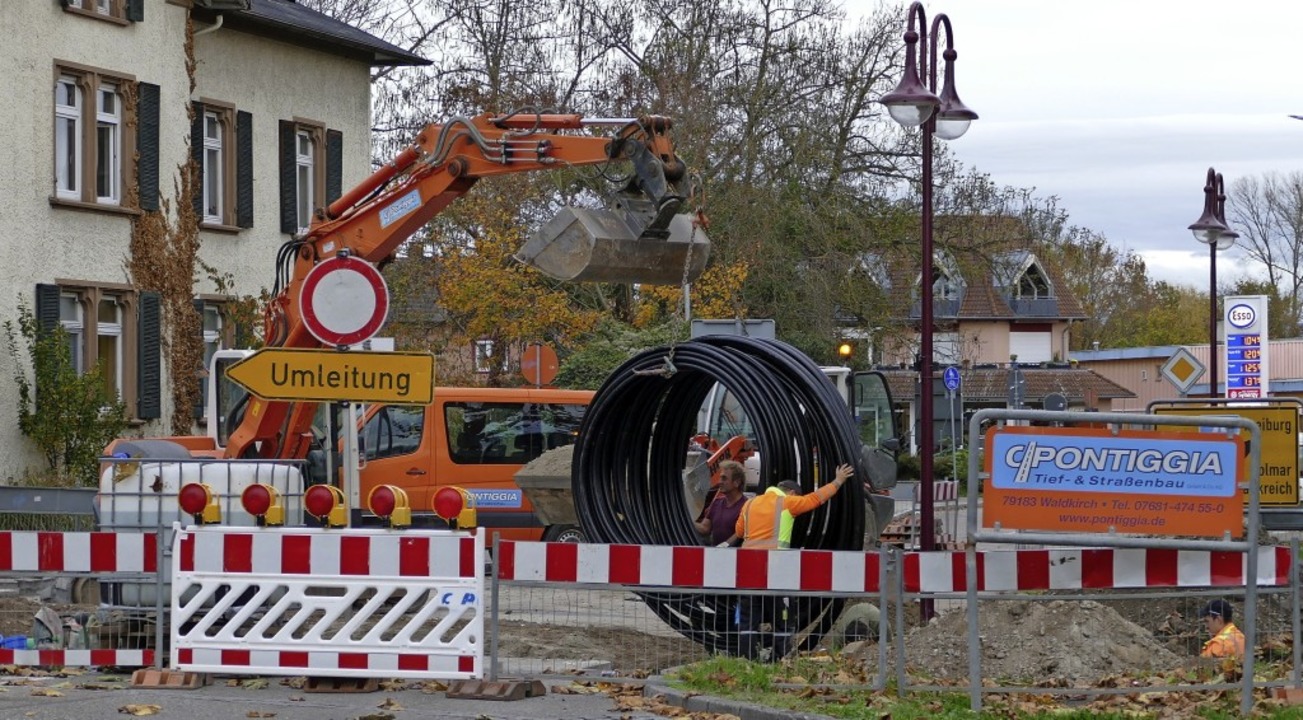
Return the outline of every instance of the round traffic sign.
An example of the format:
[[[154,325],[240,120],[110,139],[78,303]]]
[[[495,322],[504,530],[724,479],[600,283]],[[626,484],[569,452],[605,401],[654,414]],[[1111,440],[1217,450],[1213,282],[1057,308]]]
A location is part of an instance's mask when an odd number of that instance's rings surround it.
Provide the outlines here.
[[[369,262],[350,256],[337,256],[322,261],[310,270],[304,280],[299,297],[299,310],[306,329],[323,344],[337,346],[362,342],[374,336],[386,319],[389,306],[389,295],[383,276]]]
[[[527,347],[522,354],[520,363],[522,375],[526,381],[537,386],[541,386],[551,383],[558,371],[558,358],[551,346],[539,343],[535,343]]]
[[[961,378],[959,370],[954,367],[947,367],[943,373],[943,381],[947,390],[954,391],[960,387],[961,383]]]

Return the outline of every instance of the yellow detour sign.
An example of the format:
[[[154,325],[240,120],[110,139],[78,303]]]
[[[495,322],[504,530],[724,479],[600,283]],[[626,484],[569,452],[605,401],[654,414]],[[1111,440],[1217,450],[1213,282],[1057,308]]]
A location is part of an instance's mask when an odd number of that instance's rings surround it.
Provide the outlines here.
[[[1209,415],[1239,417],[1253,421],[1259,426],[1262,440],[1260,474],[1260,503],[1264,506],[1286,506],[1299,504],[1298,433],[1298,406],[1291,405],[1248,407],[1220,406],[1189,406],[1157,407],[1152,410],[1153,414],[1200,416]],[[1171,429],[1188,429],[1188,427],[1164,426]]]
[[[428,353],[369,352],[266,348],[227,368],[226,376],[261,399],[311,402],[346,401],[398,404],[427,404],[432,401],[434,381],[434,357]]]

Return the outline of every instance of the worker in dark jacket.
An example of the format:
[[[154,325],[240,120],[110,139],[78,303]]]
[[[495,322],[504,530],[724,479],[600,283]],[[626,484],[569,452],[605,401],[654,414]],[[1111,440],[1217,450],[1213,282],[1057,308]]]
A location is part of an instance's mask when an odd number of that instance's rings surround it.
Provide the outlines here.
[[[792,529],[795,517],[816,509],[834,496],[854,473],[853,466],[843,463],[837,469],[833,481],[816,489],[811,495],[805,495],[796,481],[785,480],[758,496],[747,501],[743,507],[736,524],[734,535],[720,545],[733,545],[738,538],[742,538],[742,547],[750,549],[790,549]],[[758,651],[756,644],[763,618],[769,618],[774,631],[773,653],[770,658],[776,660],[786,655],[790,642],[791,628],[787,627],[786,599],[754,596],[742,599],[738,606],[738,620],[741,654],[749,659],[755,659]]]

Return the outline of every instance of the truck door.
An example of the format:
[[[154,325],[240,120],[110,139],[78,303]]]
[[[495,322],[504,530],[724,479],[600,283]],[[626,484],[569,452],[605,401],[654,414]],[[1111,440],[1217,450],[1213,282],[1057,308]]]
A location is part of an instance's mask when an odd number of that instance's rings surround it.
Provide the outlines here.
[[[426,406],[379,405],[367,418],[361,433],[366,462],[361,472],[360,502],[364,508],[370,492],[377,484],[397,485],[407,492],[411,506],[416,512],[430,509],[433,478],[431,449],[433,444],[429,437]]]

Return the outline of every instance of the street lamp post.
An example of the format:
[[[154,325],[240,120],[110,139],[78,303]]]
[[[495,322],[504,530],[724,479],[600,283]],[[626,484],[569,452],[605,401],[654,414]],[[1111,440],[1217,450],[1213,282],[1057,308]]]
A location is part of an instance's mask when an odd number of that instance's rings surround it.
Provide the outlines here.
[[[1209,245],[1210,251],[1209,320],[1209,342],[1210,398],[1218,397],[1219,366],[1217,344],[1217,289],[1216,258],[1218,250],[1226,250],[1233,246],[1238,236],[1226,223],[1224,210],[1225,194],[1223,176],[1209,167],[1204,191],[1205,197],[1203,212],[1197,221],[1188,227],[1199,242]]]
[[[921,2],[915,1],[909,6],[907,27],[904,37],[906,53],[902,79],[895,89],[880,99],[893,119],[905,127],[922,127],[921,181],[922,205],[921,231],[920,354],[918,366],[921,387],[919,447],[920,459],[920,514],[921,550],[935,550],[934,496],[933,492],[934,410],[932,399],[933,321],[933,135],[950,141],[963,135],[977,115],[960,101],[955,88],[954,71],[955,52],[951,23],[945,14],[937,14],[931,25],[931,42],[929,46],[926,16]],[[944,83],[940,95],[936,95],[938,35],[943,27],[945,32]]]

